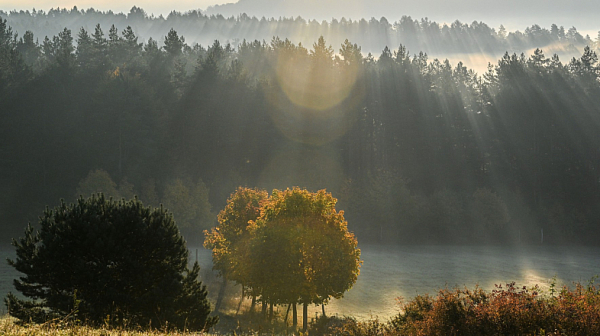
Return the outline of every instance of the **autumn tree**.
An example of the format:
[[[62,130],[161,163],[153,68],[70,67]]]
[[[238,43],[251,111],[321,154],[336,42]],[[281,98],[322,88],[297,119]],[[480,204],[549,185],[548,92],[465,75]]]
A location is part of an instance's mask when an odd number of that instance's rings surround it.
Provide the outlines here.
[[[224,280],[215,308],[218,310],[223,297],[222,293],[228,280],[234,281],[242,286],[242,301],[245,295],[244,290],[248,282],[248,269],[247,265],[244,261],[248,247],[249,234],[248,227],[250,221],[256,220],[259,216],[262,203],[268,198],[268,193],[262,190],[239,187],[229,198],[225,207],[218,215],[218,226],[208,231],[204,231],[205,235],[204,247],[212,250],[213,262],[213,269],[218,271]]]
[[[261,291],[262,299],[277,304],[303,304],[303,330],[307,329],[307,308],[309,304],[325,304],[332,298],[340,298],[355,282],[359,273],[360,262],[360,251],[357,247],[357,242],[353,234],[347,230],[347,223],[344,218],[343,211],[337,211],[335,207],[337,200],[323,189],[315,193],[297,187],[283,191],[274,190],[268,202],[265,202],[259,218],[251,224],[250,231],[252,236],[250,241],[249,260],[252,269],[251,282],[252,287]]]

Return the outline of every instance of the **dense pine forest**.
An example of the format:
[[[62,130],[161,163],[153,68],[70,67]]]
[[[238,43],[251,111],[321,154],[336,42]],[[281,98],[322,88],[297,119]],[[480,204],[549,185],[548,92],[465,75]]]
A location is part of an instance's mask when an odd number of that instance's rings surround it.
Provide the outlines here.
[[[600,232],[600,70],[594,42],[571,30],[538,27],[525,34],[504,36],[483,24],[447,26],[406,18],[397,27],[413,27],[416,35],[403,35],[403,28],[390,37],[377,54],[362,53],[375,47],[369,44],[369,31],[381,29],[384,36],[391,25],[378,20],[335,23],[355,32],[347,37],[322,33],[317,22],[312,42],[274,37],[220,43],[218,32],[209,44],[187,43],[189,37],[168,26],[168,20],[196,20],[215,29],[249,30],[244,24],[269,32],[274,23],[253,18],[228,18],[174,14],[156,26],[163,30],[143,42],[131,27],[117,28],[108,24],[74,30],[59,28],[54,36],[43,37],[26,28],[27,18],[44,15],[50,25],[53,17],[93,15],[95,12],[11,13],[11,23],[22,17],[17,35],[6,19],[0,19],[0,229],[3,237],[19,235],[28,221],[35,222],[46,205],[54,205],[62,198],[72,202],[79,195],[100,190],[113,197],[139,197],[146,204],[163,204],[174,211],[176,219],[188,241],[203,241],[201,231],[216,224],[216,213],[238,186],[282,189],[295,185],[313,190],[325,188],[338,198],[350,226],[361,242],[406,243],[540,243],[540,232],[544,230],[544,243],[595,243]],[[556,40],[581,39],[580,56],[565,61],[540,49],[530,54],[507,53],[480,75],[460,63],[431,59],[422,50],[437,43],[438,48],[510,50],[512,38],[525,44],[538,28],[549,45],[556,34]],[[115,17],[120,22],[133,21],[135,12]],[[283,22],[296,25],[298,20],[278,21],[282,30]],[[154,21],[141,13],[141,23]],[[327,30],[335,32],[334,23],[327,23]],[[301,22],[309,30],[314,23]]]
[[[520,28],[524,31],[510,31],[502,25],[494,28],[482,21],[464,22],[457,20],[450,23],[439,23],[426,18],[414,18],[405,15],[395,21],[387,17],[354,19],[342,17],[323,21],[298,16],[274,18],[257,17],[244,14],[226,17],[220,14],[209,14],[196,10],[185,12],[172,11],[167,17],[150,15],[143,9],[135,6],[127,13],[105,12],[93,9],[63,8],[54,8],[47,11],[33,9],[6,12],[0,11],[0,17],[4,18],[12,28],[22,36],[29,30],[41,40],[46,36],[53,36],[66,27],[75,33],[82,27],[91,32],[98,23],[106,30],[113,24],[120,31],[130,26],[141,40],[146,41],[150,38],[161,41],[165,33],[172,28],[185,37],[188,44],[210,45],[215,39],[236,46],[244,40],[270,41],[274,35],[309,47],[322,35],[332,46],[339,46],[347,39],[359,45],[365,54],[371,52],[375,57],[386,47],[395,48],[401,44],[413,51],[422,51],[437,57],[452,55],[465,58],[465,53],[486,54],[492,57],[501,56],[506,51],[519,53],[541,47],[549,56],[557,52],[561,57],[581,54],[585,46],[600,48],[598,37],[595,33],[591,36],[581,32],[574,26],[566,27],[555,24],[545,28],[537,24]]]

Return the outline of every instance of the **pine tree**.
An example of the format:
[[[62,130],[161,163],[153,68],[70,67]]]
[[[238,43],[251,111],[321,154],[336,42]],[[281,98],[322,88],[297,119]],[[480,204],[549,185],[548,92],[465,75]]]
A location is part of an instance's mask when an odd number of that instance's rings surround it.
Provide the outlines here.
[[[187,266],[189,252],[171,214],[164,209],[145,207],[137,200],[116,202],[99,194],[88,199],[80,198],[77,203],[68,205],[63,202],[53,210],[47,209],[40,218],[40,231],[36,231],[29,225],[25,232],[25,237],[13,241],[16,251],[16,260],[9,260],[9,264],[25,275],[14,281],[15,288],[33,301],[21,300],[11,293],[4,299],[10,315],[23,321],[44,322],[54,318],[72,318],[94,325],[108,324],[118,326],[207,330],[217,322],[217,318],[208,316],[211,311],[205,287],[197,280],[200,266],[196,263],[190,271]]]

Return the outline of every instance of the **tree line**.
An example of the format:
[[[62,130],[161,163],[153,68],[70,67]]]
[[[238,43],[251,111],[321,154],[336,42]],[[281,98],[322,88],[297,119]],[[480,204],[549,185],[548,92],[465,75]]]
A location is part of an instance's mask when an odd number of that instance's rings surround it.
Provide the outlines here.
[[[458,53],[485,53],[496,55],[508,50],[520,51],[538,48],[545,48],[570,54],[579,53],[587,45],[593,48],[600,48],[598,36],[582,35],[575,26],[567,27],[552,24],[549,28],[534,24],[521,31],[508,31],[504,26],[492,27],[483,22],[462,22],[458,20],[451,23],[440,23],[424,18],[420,19],[404,16],[394,22],[385,17],[355,20],[344,18],[334,18],[329,21],[320,21],[298,17],[265,18],[245,15],[225,17],[219,13],[209,15],[197,10],[182,12],[173,11],[165,17],[149,15],[141,8],[133,6],[128,13],[103,12],[94,9],[54,8],[47,11],[33,9],[5,12],[0,11],[0,15],[22,36],[28,30],[39,36],[52,35],[66,27],[76,32],[81,26],[91,31],[98,22],[106,27],[114,24],[120,31],[128,26],[145,40],[161,38],[165,31],[173,28],[193,42],[208,45],[214,40],[227,41],[235,45],[244,40],[270,40],[272,36],[291,39],[295,42],[310,46],[320,35],[334,45],[340,45],[346,38],[361,46],[365,52],[378,53],[386,46],[397,46],[401,44],[413,50],[420,50],[430,54],[443,55]]]
[[[363,55],[361,46],[347,40],[334,49],[322,36],[309,46],[274,36],[269,42],[254,40],[232,45],[215,41],[209,45],[190,44],[173,28],[160,38],[141,42],[132,28],[94,26],[93,31],[63,29],[55,36],[39,42],[32,32],[17,36],[3,19],[0,28],[0,101],[2,105],[0,131],[0,182],[4,189],[0,202],[7,233],[16,233],[47,204],[54,204],[61,198],[75,197],[81,182],[91,173],[101,169],[120,186],[139,195],[155,190],[155,199],[164,202],[168,188],[178,180],[190,191],[199,183],[205,184],[209,207],[222,209],[230,192],[240,185],[283,189],[294,185],[313,190],[326,188],[334,193],[349,222],[349,229],[365,240],[394,243],[537,242],[542,228],[548,243],[595,243],[592,232],[597,234],[600,155],[598,58],[592,47],[585,47],[581,56],[565,62],[538,49],[530,56],[507,53],[481,75],[458,63],[429,58],[425,52],[412,53],[402,44],[396,49],[384,48],[380,55]]]

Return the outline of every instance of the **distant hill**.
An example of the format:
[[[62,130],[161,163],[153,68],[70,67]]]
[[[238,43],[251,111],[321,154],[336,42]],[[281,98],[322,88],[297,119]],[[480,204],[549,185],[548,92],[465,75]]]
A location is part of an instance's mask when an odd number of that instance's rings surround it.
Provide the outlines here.
[[[548,26],[553,23],[568,26],[574,25],[581,31],[590,31],[598,29],[597,16],[598,0],[573,0],[567,4],[556,0],[505,0],[500,2],[495,0],[456,0],[452,1],[436,0],[405,1],[391,0],[240,0],[234,3],[211,6],[204,13],[209,14],[220,14],[226,17],[235,16],[245,12],[248,16],[264,17],[295,17],[300,16],[306,19],[326,20],[346,18],[355,20],[386,17],[389,21],[395,21],[406,15],[416,18],[427,18],[444,23],[448,23],[458,20],[469,23],[476,21],[483,21],[496,28],[501,24],[508,28],[519,29],[526,25],[537,24]]]
[[[288,0],[242,0],[237,3],[212,7],[205,11],[171,12],[167,17],[148,15],[142,8],[134,7],[127,13],[103,12],[91,9],[53,9],[49,11],[12,11],[8,13],[0,11],[0,18],[5,18],[14,31],[22,37],[26,31],[31,31],[39,42],[43,42],[45,36],[52,37],[66,27],[76,35],[81,28],[93,33],[95,25],[100,24],[105,34],[113,24],[120,32],[129,25],[142,42],[152,38],[161,45],[168,31],[173,27],[189,46],[196,44],[207,46],[218,40],[224,44],[231,43],[234,48],[244,40],[270,42],[274,36],[310,47],[321,35],[337,51],[345,39],[360,45],[365,56],[370,52],[377,58],[386,47],[395,51],[402,44],[412,55],[423,51],[433,58],[448,59],[455,64],[459,61],[481,73],[487,70],[488,61],[493,63],[506,52],[529,55],[537,48],[542,48],[547,55],[557,54],[563,59],[579,56],[586,45],[596,49],[600,46],[594,33],[589,37],[572,26],[580,20],[543,26],[537,23],[530,26],[520,25],[521,31],[508,28],[504,29],[486,21],[465,21],[456,9],[449,8],[444,17],[453,18],[446,21],[415,15],[409,17],[411,5],[416,8],[416,4],[408,4],[403,8],[386,0],[375,1],[372,6],[366,6],[362,0],[347,0],[346,6],[340,7],[340,0],[326,0],[323,4],[313,0],[303,2]],[[440,8],[449,7],[443,4],[437,7],[429,5],[430,13],[440,15]],[[337,13],[339,18],[315,19],[319,15],[324,17],[325,13]],[[365,17],[358,19],[351,13],[365,13]],[[368,13],[380,13],[386,15],[369,18]],[[382,7],[386,4],[390,4],[387,13]],[[471,7],[473,13],[482,6]],[[423,0],[423,2],[433,4],[434,0]],[[461,8],[454,1],[454,7]],[[259,12],[267,17],[258,16]]]

